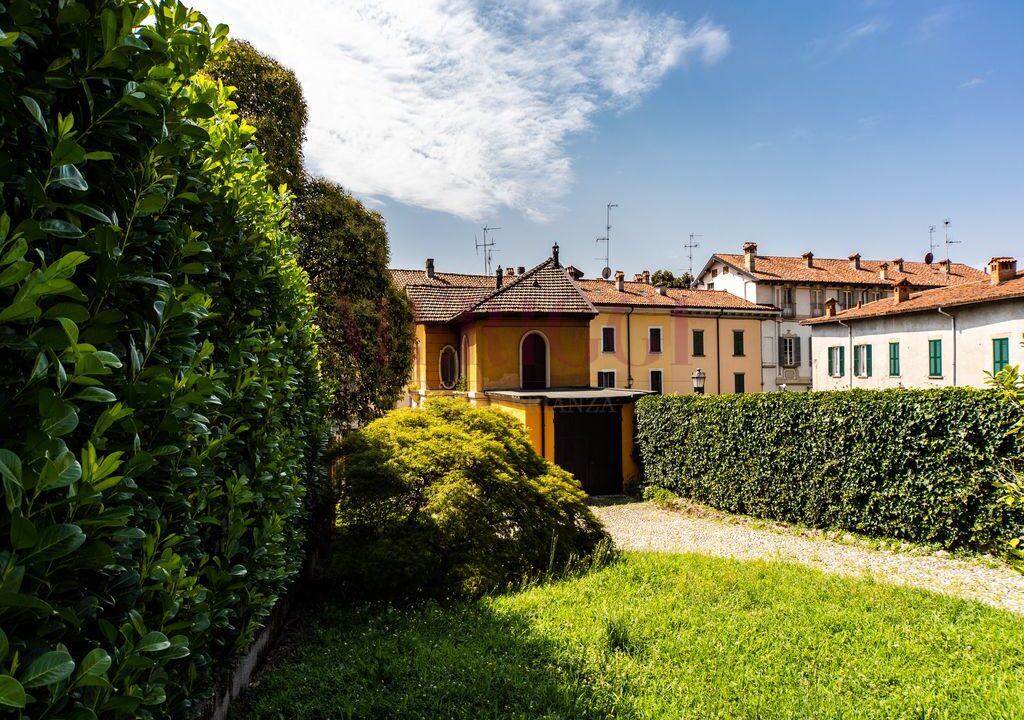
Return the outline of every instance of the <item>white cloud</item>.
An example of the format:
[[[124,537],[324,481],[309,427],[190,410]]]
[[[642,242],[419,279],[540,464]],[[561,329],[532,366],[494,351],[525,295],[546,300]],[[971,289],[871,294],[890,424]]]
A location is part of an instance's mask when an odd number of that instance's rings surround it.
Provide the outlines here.
[[[848,50],[869,37],[876,34],[885,28],[885,22],[880,18],[874,18],[857,24],[841,31],[820,37],[810,44],[811,49],[818,52],[838,53]]]
[[[985,83],[984,78],[980,77],[975,77],[960,84],[960,89],[968,89],[976,87],[981,85]]]
[[[480,0],[290,0],[285,9],[276,0],[199,0],[198,6],[215,22],[228,22],[234,36],[244,38],[297,72],[311,110],[305,156],[311,170],[342,183],[357,194],[384,197],[478,221],[502,205],[541,220],[573,183],[572,163],[566,147],[569,138],[588,129],[595,112],[631,106],[658,84],[669,70],[692,59],[713,64],[729,51],[729,32],[705,19],[691,26],[672,15],[646,12],[618,0],[528,0],[517,4]]]

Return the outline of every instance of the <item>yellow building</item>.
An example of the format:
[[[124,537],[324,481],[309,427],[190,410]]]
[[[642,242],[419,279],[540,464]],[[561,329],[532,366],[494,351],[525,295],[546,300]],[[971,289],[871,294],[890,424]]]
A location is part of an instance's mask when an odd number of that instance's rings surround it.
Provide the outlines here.
[[[549,259],[528,271],[502,273],[501,268],[494,277],[435,272],[433,261],[428,259],[424,271],[392,270],[392,277],[410,298],[414,311],[416,354],[408,401],[415,405],[430,395],[456,395],[476,405],[494,405],[521,418],[538,453],[573,473],[590,494],[618,494],[639,475],[633,452],[635,398],[645,393],[621,388],[600,388],[591,386],[591,321],[599,314],[570,273],[560,265],[556,244]]]
[[[759,305],[724,291],[667,288],[651,285],[649,272],[636,275],[634,281],[628,283],[620,270],[613,280],[578,280],[578,284],[599,315],[590,322],[591,382],[597,386],[647,390],[662,393],[686,394],[694,391],[694,374],[700,371],[706,394],[725,394],[762,391],[761,323],[779,318],[780,310],[771,305]]]

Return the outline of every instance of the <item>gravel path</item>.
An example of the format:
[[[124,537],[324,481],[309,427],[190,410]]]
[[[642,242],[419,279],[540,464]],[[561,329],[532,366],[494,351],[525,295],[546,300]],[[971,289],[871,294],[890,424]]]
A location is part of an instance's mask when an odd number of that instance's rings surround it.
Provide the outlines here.
[[[963,558],[921,548],[897,551],[872,547],[869,541],[847,536],[841,541],[832,540],[823,532],[725,514],[697,505],[684,505],[677,509],[664,509],[651,503],[595,500],[591,506],[621,549],[700,553],[730,558],[779,560],[799,563],[827,572],[859,577],[868,577],[895,584],[906,585],[959,596],[1024,614],[1024,576],[990,558]]]

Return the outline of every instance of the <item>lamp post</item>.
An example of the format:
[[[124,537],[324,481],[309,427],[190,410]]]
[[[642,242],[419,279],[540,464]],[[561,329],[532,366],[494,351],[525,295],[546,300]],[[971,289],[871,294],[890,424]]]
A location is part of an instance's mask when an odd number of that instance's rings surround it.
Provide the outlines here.
[[[691,377],[693,384],[694,393],[700,395],[704,394],[704,389],[706,374],[699,368],[697,368]]]

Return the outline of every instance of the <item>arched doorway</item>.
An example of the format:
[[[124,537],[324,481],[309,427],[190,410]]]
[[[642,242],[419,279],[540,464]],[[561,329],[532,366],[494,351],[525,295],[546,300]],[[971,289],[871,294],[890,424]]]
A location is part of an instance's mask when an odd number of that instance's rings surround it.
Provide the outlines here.
[[[521,370],[521,384],[523,389],[530,390],[544,389],[548,387],[548,344],[544,335],[535,331],[527,333],[522,339],[520,348]]]

